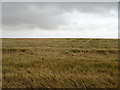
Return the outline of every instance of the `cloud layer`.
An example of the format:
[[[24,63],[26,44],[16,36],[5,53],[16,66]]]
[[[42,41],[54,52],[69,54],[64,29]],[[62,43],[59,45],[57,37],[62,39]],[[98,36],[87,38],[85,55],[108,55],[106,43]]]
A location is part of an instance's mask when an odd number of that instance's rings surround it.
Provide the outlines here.
[[[118,22],[117,24],[118,18],[118,11],[117,13],[118,8],[117,3],[81,3],[83,2],[77,3],[64,3],[66,2],[60,3],[41,3],[43,2],[37,3],[32,3],[24,2],[22,3],[3,3],[2,9],[3,13],[3,37],[27,37],[46,38],[80,38],[84,37],[83,38],[87,37],[87,38],[91,37],[96,38],[116,38],[118,33],[118,28],[117,30]]]

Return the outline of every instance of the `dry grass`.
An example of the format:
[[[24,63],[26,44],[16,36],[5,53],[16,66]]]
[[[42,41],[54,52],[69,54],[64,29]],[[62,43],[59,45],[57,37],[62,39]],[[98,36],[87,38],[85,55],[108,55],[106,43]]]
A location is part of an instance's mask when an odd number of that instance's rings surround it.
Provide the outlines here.
[[[3,87],[6,88],[37,88],[116,88],[118,84],[118,40],[112,39],[3,39]]]

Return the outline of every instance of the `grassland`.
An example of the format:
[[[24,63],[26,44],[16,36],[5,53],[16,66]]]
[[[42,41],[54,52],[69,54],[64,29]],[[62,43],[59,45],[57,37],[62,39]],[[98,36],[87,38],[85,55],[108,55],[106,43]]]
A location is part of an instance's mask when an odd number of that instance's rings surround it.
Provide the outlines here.
[[[118,40],[116,39],[3,39],[2,59],[3,71],[3,88],[116,88],[118,85]]]

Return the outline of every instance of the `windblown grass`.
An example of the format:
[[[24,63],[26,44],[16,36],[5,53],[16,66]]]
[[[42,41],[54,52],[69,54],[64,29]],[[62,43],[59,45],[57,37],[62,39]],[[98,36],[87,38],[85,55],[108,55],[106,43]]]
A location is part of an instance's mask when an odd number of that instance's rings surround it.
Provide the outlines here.
[[[34,88],[116,88],[118,85],[118,41],[115,39],[3,39],[3,57],[2,61],[3,67],[3,88]]]

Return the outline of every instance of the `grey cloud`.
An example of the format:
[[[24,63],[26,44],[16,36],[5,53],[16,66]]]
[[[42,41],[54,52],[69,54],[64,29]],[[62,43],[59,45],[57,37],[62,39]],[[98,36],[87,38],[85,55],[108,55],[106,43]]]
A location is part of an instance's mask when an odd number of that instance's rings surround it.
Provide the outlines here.
[[[79,12],[88,13],[97,13],[103,15],[110,15],[110,11],[113,10],[115,11],[117,7],[117,3],[84,3],[64,3],[66,2],[60,3],[40,3],[34,3],[30,2],[16,3],[9,2],[7,3],[3,3],[2,9],[3,13],[3,29],[13,29],[17,30],[24,29],[25,27],[29,29],[33,28],[48,29],[56,29],[59,25],[66,24],[65,20],[64,20],[59,16],[61,15],[65,12],[70,12],[74,9],[78,10]]]
[[[45,29],[51,29],[56,28],[57,24],[61,24],[60,23],[61,20],[58,21],[56,17],[53,13],[52,11],[52,14],[49,10],[49,7],[48,9],[44,11],[44,8],[40,7],[35,6],[37,5],[33,6],[31,3],[29,6],[29,3],[23,4],[24,3],[19,4],[21,3],[17,4],[15,3],[8,4],[4,3],[6,4],[3,4],[3,25],[5,25],[5,27],[8,26],[13,26],[15,27],[17,25],[21,26],[22,25],[28,25],[29,28],[29,26],[36,27],[37,27]],[[48,11],[50,12],[49,14]]]

